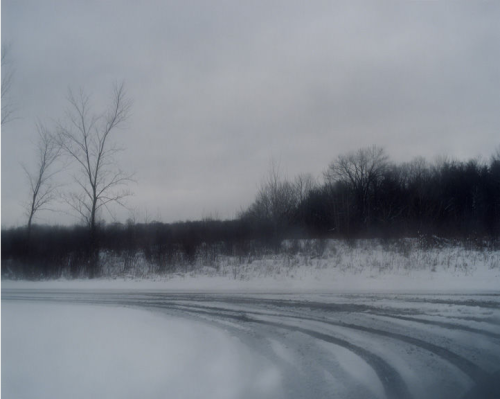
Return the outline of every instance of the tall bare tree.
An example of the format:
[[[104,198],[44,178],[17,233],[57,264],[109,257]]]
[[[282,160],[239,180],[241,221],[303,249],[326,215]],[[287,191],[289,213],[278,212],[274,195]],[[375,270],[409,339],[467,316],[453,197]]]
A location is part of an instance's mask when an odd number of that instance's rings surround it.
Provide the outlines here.
[[[50,133],[44,125],[38,123],[37,126],[38,139],[36,151],[36,169],[30,171],[27,167],[22,165],[28,180],[30,188],[30,199],[25,205],[28,221],[27,228],[29,237],[31,233],[32,223],[37,212],[50,209],[48,205],[56,199],[56,190],[58,185],[53,183],[53,176],[60,171],[54,166],[60,154],[60,147],[54,135]]]
[[[302,203],[307,198],[311,191],[317,187],[317,182],[311,174],[308,173],[304,174],[300,174],[296,176],[293,182],[297,198],[298,203]]]
[[[343,155],[339,155],[336,160],[331,163],[325,173],[325,180],[331,184],[338,182],[346,183],[351,189],[355,196],[357,203],[359,216],[364,224],[370,225],[370,195],[377,187],[388,165],[388,157],[383,148],[373,146]]]
[[[275,245],[278,246],[281,240],[282,235],[292,220],[295,214],[299,200],[299,195],[298,191],[299,187],[304,188],[287,180],[283,175],[278,164],[272,160],[271,162],[268,173],[262,181],[255,200],[248,209],[240,214],[240,218],[251,220],[260,223],[269,223],[272,228],[273,240]],[[306,179],[304,178],[302,183],[306,184]]]
[[[113,140],[113,134],[121,127],[127,119],[131,108],[131,102],[127,97],[123,83],[114,85],[109,106],[102,112],[96,113],[92,110],[90,97],[81,89],[77,95],[70,91],[68,97],[69,107],[66,124],[60,124],[59,141],[63,149],[76,163],[78,167],[78,173],[73,177],[80,190],[67,196],[67,203],[88,223],[90,231],[90,247],[94,257],[97,256],[96,226],[98,213],[112,204],[124,205],[122,201],[132,193],[127,189],[127,185],[131,180],[131,175],[125,174],[118,164],[116,154],[122,150]],[[98,271],[95,258],[89,270],[89,276],[93,278]]]
[[[255,203],[262,217],[271,221],[276,225],[284,222],[289,219],[297,204],[297,198],[295,186],[285,178],[280,170],[279,165],[272,161],[267,175],[262,182]]]
[[[1,126],[13,119],[14,109],[9,95],[10,95],[13,77],[13,71],[10,64],[9,59],[9,47],[2,44],[1,53],[1,72],[2,76],[1,85]]]

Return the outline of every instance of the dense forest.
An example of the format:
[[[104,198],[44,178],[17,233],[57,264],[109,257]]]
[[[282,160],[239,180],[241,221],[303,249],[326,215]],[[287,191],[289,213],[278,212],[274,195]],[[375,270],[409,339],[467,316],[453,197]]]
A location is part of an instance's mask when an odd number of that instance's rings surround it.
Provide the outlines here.
[[[207,265],[219,255],[243,256],[251,251],[280,251],[282,241],[287,239],[330,238],[348,239],[361,238],[446,237],[498,244],[500,233],[500,150],[486,162],[475,159],[464,161],[444,159],[432,164],[421,158],[405,163],[392,163],[382,148],[374,146],[339,156],[328,165],[322,180],[318,181],[309,175],[301,175],[291,179],[286,178],[274,164],[263,181],[253,203],[233,220],[209,219],[168,224],[159,222],[139,223],[129,220],[125,223],[105,224],[102,220],[91,228],[87,225],[69,227],[35,225],[2,230],[2,275],[12,278],[55,278],[63,275],[75,277],[98,277],[100,273],[100,259],[105,252],[117,255],[126,263],[140,252],[157,273],[174,272],[201,257]]]

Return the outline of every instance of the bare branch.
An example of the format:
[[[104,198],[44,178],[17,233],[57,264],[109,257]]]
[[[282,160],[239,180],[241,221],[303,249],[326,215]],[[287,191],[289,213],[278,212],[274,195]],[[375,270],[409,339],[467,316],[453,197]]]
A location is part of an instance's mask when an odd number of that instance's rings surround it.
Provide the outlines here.
[[[355,196],[357,204],[357,210],[361,219],[369,224],[370,216],[370,193],[377,188],[384,173],[388,166],[388,157],[383,148],[373,146],[343,155],[339,155],[336,160],[331,163],[324,175],[326,181],[330,184],[343,183],[350,189]]]
[[[112,203],[123,205],[122,200],[132,193],[116,190],[132,181],[132,177],[124,173],[119,167],[114,157],[121,149],[116,146],[111,139],[113,134],[127,118],[130,110],[131,104],[126,95],[124,83],[113,85],[111,101],[109,107],[102,113],[94,113],[91,108],[91,98],[82,89],[76,94],[69,90],[68,98],[67,125],[59,124],[59,141],[66,155],[75,161],[81,172],[81,178],[73,178],[81,190],[80,194],[74,194],[69,197],[71,207],[87,221],[92,231],[95,227],[97,222],[97,213],[101,207],[106,207]]]
[[[38,122],[36,126],[38,136],[36,162],[37,160],[36,170],[30,172],[26,166],[22,166],[30,186],[30,199],[25,205],[28,221],[28,231],[30,231],[32,222],[37,212],[49,209],[47,205],[54,201],[56,197],[56,192],[59,186],[52,183],[53,177],[61,170],[54,166],[60,155],[61,149],[54,135],[42,124]]]
[[[1,52],[1,67],[2,72],[1,89],[1,126],[14,119],[14,107],[11,100],[10,95],[13,80],[14,72],[10,66],[9,55],[10,50],[8,46],[2,45]]]

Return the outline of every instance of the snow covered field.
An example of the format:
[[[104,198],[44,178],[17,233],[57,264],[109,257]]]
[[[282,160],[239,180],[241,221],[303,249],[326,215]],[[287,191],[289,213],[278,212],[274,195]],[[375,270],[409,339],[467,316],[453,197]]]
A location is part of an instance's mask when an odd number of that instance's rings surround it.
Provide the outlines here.
[[[500,398],[500,294],[340,294],[312,293],[274,294],[196,293],[147,290],[59,290],[2,288],[2,391],[4,397],[41,398],[155,398],[159,397],[258,398],[377,398],[404,399],[451,398]]]
[[[318,251],[318,245],[284,252],[244,258],[220,257],[211,265],[198,264],[190,270],[167,275],[147,274],[148,266],[141,258],[129,273],[120,273],[119,259],[105,259],[107,278],[93,280],[19,281],[3,280],[2,285],[2,395],[9,398],[293,398],[486,399],[500,399],[500,251],[469,249],[450,246],[425,250],[415,248],[414,244],[392,247],[372,242],[359,242],[353,246],[331,241]]]
[[[87,398],[123,399],[128,398],[234,398],[257,397],[270,398],[279,396],[280,376],[278,369],[263,357],[256,355],[228,333],[199,322],[173,317],[167,317],[146,311],[116,307],[18,302],[3,301],[2,306],[2,398],[44,398],[48,399]]]
[[[423,249],[416,239],[384,242],[377,240],[358,240],[350,242],[335,240],[309,240],[284,242],[282,253],[250,254],[241,257],[218,255],[209,262],[203,255],[198,256],[195,264],[179,266],[178,270],[167,274],[156,273],[153,265],[147,262],[141,254],[137,254],[129,267],[124,270],[124,259],[102,253],[103,277],[93,281],[83,279],[71,280],[65,279],[36,282],[2,280],[3,286],[7,288],[66,289],[120,289],[137,290],[152,289],[161,290],[229,292],[352,292],[371,293],[375,292],[424,293],[461,293],[498,292],[500,288],[500,250],[469,248],[452,244]]]

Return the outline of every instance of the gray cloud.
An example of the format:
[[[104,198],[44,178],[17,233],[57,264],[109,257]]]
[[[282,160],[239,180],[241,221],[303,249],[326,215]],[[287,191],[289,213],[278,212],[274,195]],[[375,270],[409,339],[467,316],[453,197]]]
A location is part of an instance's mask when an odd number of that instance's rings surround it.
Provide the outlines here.
[[[13,91],[20,118],[2,128],[2,225],[24,224],[20,203],[28,191],[18,162],[31,162],[35,119],[63,118],[68,87],[82,87],[92,93],[96,108],[105,104],[112,81],[124,79],[134,104],[128,128],[117,133],[116,140],[126,148],[119,158],[124,168],[136,171],[135,195],[128,205],[168,221],[197,218],[212,211],[229,218],[250,202],[271,158],[278,159],[289,175],[308,171],[317,177],[337,154],[375,143],[384,147],[396,162],[422,155],[431,159],[440,154],[461,157],[488,156],[499,143],[500,69],[500,6],[495,2],[387,2],[373,3],[273,1],[244,4],[222,1],[211,2],[195,1],[152,1],[144,2],[2,1],[2,42],[11,44],[11,56],[16,69]],[[41,215],[44,222],[70,222],[75,220],[52,213]],[[117,210],[117,216],[123,221],[127,214]]]

